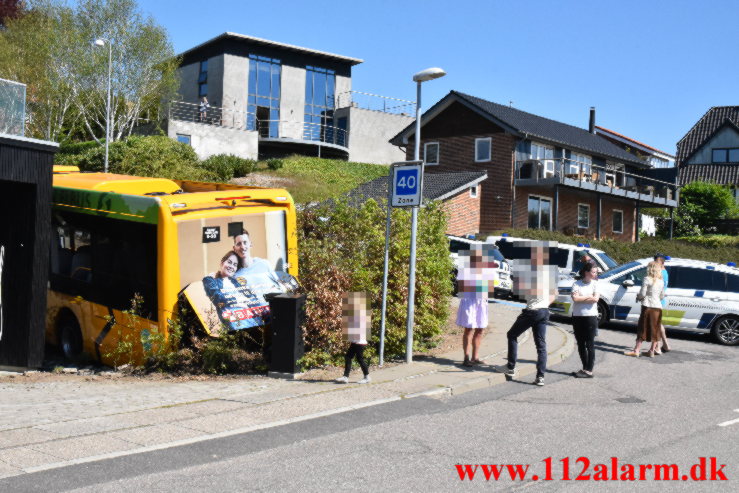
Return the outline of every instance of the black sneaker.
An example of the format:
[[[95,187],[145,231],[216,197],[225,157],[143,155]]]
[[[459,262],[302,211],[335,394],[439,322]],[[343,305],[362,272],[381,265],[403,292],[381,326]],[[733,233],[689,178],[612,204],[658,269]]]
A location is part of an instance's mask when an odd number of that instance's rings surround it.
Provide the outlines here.
[[[544,386],[544,377],[542,376],[537,376],[534,382],[534,385],[540,386]]]

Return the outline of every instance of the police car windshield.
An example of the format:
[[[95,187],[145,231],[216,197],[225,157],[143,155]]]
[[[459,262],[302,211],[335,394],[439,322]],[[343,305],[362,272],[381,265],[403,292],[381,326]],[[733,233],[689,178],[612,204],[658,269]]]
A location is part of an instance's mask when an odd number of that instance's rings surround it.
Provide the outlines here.
[[[599,279],[607,279],[616,276],[621,273],[630,269],[642,265],[638,262],[629,262],[629,263],[618,266],[599,275]]]
[[[591,254],[595,255],[607,266],[608,270],[612,269],[618,266],[618,263],[606,254],[602,253],[590,252]]]

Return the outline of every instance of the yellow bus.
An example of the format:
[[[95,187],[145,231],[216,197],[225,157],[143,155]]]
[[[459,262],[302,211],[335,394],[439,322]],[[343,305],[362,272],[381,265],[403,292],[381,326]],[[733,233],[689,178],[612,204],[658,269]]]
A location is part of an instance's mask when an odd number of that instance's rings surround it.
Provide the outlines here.
[[[51,261],[47,308],[46,341],[59,346],[66,357],[77,358],[83,353],[107,365],[120,364],[120,351],[128,352],[130,361],[140,363],[150,341],[166,339],[180,297],[186,295],[198,315],[207,331],[214,334],[222,327],[240,329],[264,324],[268,319],[263,310],[264,299],[249,291],[256,279],[278,282],[284,277],[297,276],[298,268],[295,206],[286,190],[97,173],[84,173],[66,167],[55,168],[53,186]],[[129,313],[135,299],[137,318]]]

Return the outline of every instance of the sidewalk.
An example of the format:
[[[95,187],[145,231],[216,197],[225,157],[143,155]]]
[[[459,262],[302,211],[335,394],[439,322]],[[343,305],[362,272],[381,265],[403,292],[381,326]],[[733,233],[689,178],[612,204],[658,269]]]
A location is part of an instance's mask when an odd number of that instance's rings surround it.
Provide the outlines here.
[[[521,309],[507,304],[490,303],[490,319],[494,327],[483,340],[481,355],[487,364],[472,368],[463,368],[461,348],[438,357],[373,371],[371,385],[336,384],[331,381],[281,380],[263,377],[227,379],[215,381],[120,381],[113,379],[92,382],[79,379],[23,384],[23,376],[0,380],[0,478],[185,444],[262,429],[413,397],[454,395],[504,382],[506,378],[491,367],[504,364],[508,345],[504,335]],[[550,367],[572,354],[574,343],[572,334],[552,325],[546,332]],[[529,330],[522,339],[519,354],[519,380],[533,382],[536,354]],[[361,377],[361,372],[355,371],[353,381]]]

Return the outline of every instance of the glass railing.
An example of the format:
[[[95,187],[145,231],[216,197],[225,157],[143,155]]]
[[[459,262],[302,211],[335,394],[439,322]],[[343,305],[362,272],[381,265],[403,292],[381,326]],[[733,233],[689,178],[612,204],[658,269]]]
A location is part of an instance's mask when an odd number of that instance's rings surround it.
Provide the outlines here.
[[[20,83],[4,79],[0,79],[0,133],[20,136],[24,136],[25,132],[25,112],[26,86]]]

